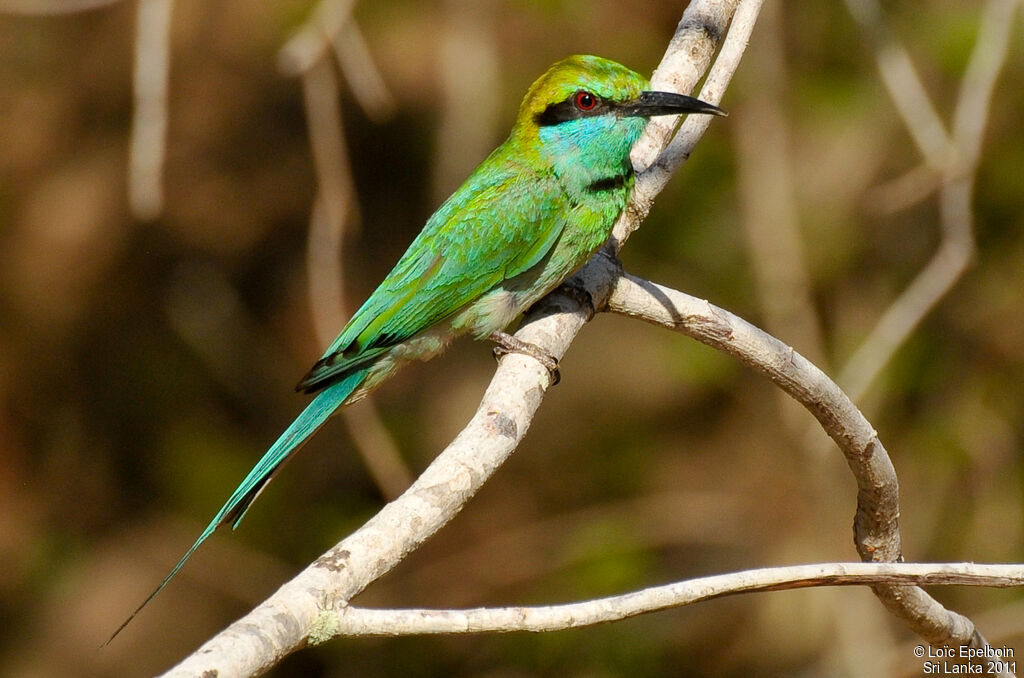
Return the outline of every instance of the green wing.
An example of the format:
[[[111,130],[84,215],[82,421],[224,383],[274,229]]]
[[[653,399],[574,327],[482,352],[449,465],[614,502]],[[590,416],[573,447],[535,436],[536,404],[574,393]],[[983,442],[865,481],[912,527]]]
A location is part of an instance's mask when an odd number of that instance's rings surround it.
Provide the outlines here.
[[[299,384],[298,389],[313,392],[366,365],[397,344],[434,325],[501,283],[533,267],[550,251],[564,228],[565,216],[561,209],[564,197],[555,177],[543,177],[511,167],[502,172],[494,167],[501,164],[498,150],[474,172],[462,187],[446,201],[430,219],[388,276],[351,318],[343,331]]]

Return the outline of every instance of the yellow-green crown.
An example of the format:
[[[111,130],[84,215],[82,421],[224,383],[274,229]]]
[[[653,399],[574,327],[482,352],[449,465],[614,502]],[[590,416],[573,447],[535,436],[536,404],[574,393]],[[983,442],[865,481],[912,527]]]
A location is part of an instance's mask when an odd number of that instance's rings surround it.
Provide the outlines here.
[[[517,129],[526,126],[536,126],[536,120],[551,105],[567,100],[574,94],[581,91],[588,91],[609,102],[621,102],[637,98],[648,85],[646,78],[614,61],[591,55],[573,55],[554,64],[530,86],[522,102],[516,124]]]

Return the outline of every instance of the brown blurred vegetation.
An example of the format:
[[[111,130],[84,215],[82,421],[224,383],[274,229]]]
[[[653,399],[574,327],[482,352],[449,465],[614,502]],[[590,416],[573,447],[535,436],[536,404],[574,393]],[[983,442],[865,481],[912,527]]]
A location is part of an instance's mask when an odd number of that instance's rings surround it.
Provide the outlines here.
[[[304,245],[316,186],[299,83],[276,71],[277,52],[315,3],[181,0],[174,4],[164,212],[150,223],[131,218],[126,198],[134,3],[60,16],[0,16],[0,661],[5,676],[145,676],[169,667],[368,517],[382,502],[340,420],[329,424],[264,494],[238,531],[213,537],[171,585],[109,648],[95,650],[173,564],[246,471],[305,402],[291,387],[324,348],[312,331]],[[523,446],[455,522],[357,601],[376,606],[458,606],[571,601],[694,576],[767,565],[856,559],[851,536],[855,489],[839,453],[811,429],[811,416],[784,408],[769,382],[687,339],[617,317],[597,317],[575,343]],[[840,3],[788,3],[770,37],[758,26],[751,48],[781,59],[775,70],[750,59],[723,100],[733,117],[717,122],[623,253],[627,270],[711,300],[760,324],[764,311],[743,230],[737,168],[758,159],[760,118],[746,141],[735,129],[772,92],[782,108],[792,196],[810,279],[811,323],[822,339],[775,331],[834,375],[896,295],[928,260],[938,240],[934,197],[892,213],[878,209],[875,189],[919,164],[919,157],[883,89],[867,45]],[[901,474],[904,549],[907,560],[1023,561],[1024,317],[1024,45],[1018,25],[995,96],[974,199],[978,253],[972,268],[895,356],[863,403]],[[398,108],[387,122],[370,121],[343,87],[342,106],[361,223],[346,239],[343,260],[350,307],[373,289],[437,204],[507,132],[524,89],[550,63],[570,53],[597,53],[650,73],[682,12],[681,3],[630,2],[360,2],[355,15]],[[738,597],[600,627],[543,635],[345,640],[289,657],[272,676],[473,676],[888,675],[913,664],[913,638],[863,589],[819,590]],[[493,367],[489,346],[465,340],[441,359],[408,369],[378,393],[378,408],[410,467],[420,470],[468,419]],[[947,117],[975,38],[978,5],[948,1],[886,3],[895,32],[906,43],[941,114]],[[1024,651],[1024,602],[1017,591],[942,589],[937,598],[974,619],[991,642]],[[441,57],[461,24],[491,47],[492,71]]]

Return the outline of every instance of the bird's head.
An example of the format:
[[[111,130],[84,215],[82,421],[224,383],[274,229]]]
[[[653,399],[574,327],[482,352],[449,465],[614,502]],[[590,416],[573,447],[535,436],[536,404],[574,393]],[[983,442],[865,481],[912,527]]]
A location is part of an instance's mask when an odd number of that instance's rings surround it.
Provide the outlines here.
[[[653,116],[689,113],[726,114],[723,110],[694,98],[670,92],[648,91],[649,83],[643,76],[615,62],[594,56],[575,55],[559,61],[532,84],[523,100],[512,137],[528,144],[537,144],[542,157],[552,162],[560,175],[572,171],[600,174],[627,162],[630,150],[641,134],[648,118]]]

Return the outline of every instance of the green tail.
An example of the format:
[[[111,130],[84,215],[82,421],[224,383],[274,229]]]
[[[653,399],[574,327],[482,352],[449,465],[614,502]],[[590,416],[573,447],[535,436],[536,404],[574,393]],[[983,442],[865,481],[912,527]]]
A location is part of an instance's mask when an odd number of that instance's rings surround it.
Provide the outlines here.
[[[109,644],[135,617],[146,605],[162,591],[204,541],[211,536],[219,526],[230,523],[233,529],[237,528],[248,509],[278,470],[360,385],[367,375],[368,370],[361,370],[330,386],[319,393],[270,448],[244,479],[231,496],[192,545],[156,588],[118,628],[104,644]]]

